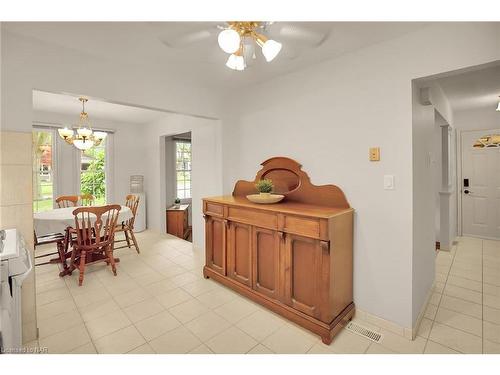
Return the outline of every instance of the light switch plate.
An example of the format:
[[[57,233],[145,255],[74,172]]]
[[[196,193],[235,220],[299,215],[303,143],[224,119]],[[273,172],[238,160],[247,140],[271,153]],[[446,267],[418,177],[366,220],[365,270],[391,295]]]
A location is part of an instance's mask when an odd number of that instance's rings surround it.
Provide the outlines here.
[[[384,189],[387,190],[393,190],[394,188],[394,175],[384,175]]]
[[[378,147],[373,147],[369,149],[369,157],[370,161],[380,161],[380,148]]]

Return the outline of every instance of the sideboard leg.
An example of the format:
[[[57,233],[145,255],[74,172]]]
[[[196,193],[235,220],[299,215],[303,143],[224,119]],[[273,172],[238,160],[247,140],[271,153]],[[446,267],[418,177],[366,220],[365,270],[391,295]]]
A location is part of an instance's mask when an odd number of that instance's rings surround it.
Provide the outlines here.
[[[327,345],[330,345],[333,339],[330,335],[326,336],[321,336],[322,342]]]

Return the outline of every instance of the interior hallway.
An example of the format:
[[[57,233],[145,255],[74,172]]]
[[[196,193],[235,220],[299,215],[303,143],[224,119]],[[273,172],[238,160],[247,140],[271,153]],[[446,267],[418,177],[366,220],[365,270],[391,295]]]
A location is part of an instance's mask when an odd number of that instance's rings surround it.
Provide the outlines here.
[[[77,285],[78,271],[63,279],[59,278],[56,265],[36,267],[37,310],[40,339],[28,345],[46,347],[49,353],[309,353],[481,353],[500,353],[500,241],[486,241],[463,237],[451,252],[441,252],[437,255],[436,286],[417,337],[413,342],[387,330],[355,317],[354,321],[383,334],[382,342],[376,343],[345,330],[336,337],[330,346],[322,344],[320,338],[224,287],[210,280],[203,279],[201,271],[205,261],[203,252],[193,250],[192,244],[169,235],[147,231],[136,235],[142,251],[139,255],[132,249],[119,249],[115,254],[122,260],[118,265],[118,276],[114,277],[104,263],[88,267],[82,288]],[[37,253],[51,249],[37,248]]]

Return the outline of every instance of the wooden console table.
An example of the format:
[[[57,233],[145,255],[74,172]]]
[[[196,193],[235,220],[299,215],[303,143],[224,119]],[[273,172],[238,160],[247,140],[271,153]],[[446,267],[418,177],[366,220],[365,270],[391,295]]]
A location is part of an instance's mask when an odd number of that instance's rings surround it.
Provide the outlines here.
[[[237,181],[232,196],[215,197],[203,199],[203,210],[206,223],[206,264],[204,268],[204,276],[218,281],[275,312],[320,335],[324,343],[329,344],[335,335],[354,314],[352,275],[353,210],[349,205],[343,193],[337,186],[331,185],[318,186],[312,185],[308,176],[294,160],[277,156],[262,163],[263,168],[258,172],[255,181]],[[257,193],[253,184],[263,178],[270,178],[275,186],[275,193],[284,194],[286,198],[278,204],[263,205],[250,202],[245,195]]]
[[[180,238],[185,239],[189,236],[190,233],[188,221],[189,214],[188,210],[189,208],[189,204],[181,204],[178,209],[174,206],[166,209],[167,233],[171,234]]]

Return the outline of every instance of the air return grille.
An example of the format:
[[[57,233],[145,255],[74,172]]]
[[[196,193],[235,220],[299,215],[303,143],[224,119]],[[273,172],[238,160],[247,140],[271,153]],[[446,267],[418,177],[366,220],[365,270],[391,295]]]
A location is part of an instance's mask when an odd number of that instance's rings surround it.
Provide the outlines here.
[[[374,342],[380,342],[382,338],[381,334],[353,322],[349,322],[349,323],[346,327],[346,329],[358,335],[365,337]]]

